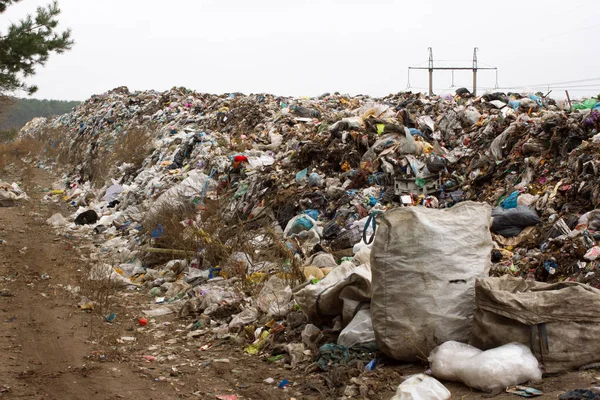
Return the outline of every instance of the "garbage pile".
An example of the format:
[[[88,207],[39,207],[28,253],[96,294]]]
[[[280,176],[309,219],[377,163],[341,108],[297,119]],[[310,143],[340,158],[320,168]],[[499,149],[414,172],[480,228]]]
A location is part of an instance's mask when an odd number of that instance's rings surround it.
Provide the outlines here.
[[[20,188],[18,184],[14,182],[10,184],[1,180],[0,181],[0,207],[12,207],[16,206],[18,202],[24,200],[28,200],[27,194]]]
[[[131,92],[123,87],[91,98],[62,117],[32,120],[20,134],[47,139],[52,131],[52,152],[37,160],[40,167],[64,170],[63,178],[50,188],[45,201],[66,201],[75,208],[72,216],[53,215],[47,222],[59,229],[93,237],[98,246],[90,279],[115,278],[120,284],[148,292],[151,299],[144,313],[149,317],[171,314],[196,318],[189,337],[246,335],[246,353],[255,354],[271,349],[274,358],[284,353],[291,365],[313,359],[320,370],[354,359],[372,360],[374,349],[348,350],[375,342],[391,348],[400,337],[382,336],[383,325],[403,322],[383,319],[382,310],[389,299],[373,298],[374,310],[370,308],[374,287],[401,285],[383,276],[395,268],[382,256],[370,254],[373,238],[397,207],[403,214],[403,230],[418,229],[424,217],[440,220],[448,237],[453,235],[448,216],[470,209],[459,217],[466,241],[476,248],[478,270],[443,272],[434,278],[456,285],[449,296],[472,305],[463,317],[473,316],[475,278],[508,275],[552,283],[572,280],[599,288],[600,190],[600,103],[595,99],[571,106],[535,94],[493,93],[475,98],[462,89],[455,97],[427,97],[421,94],[400,93],[382,98],[325,94],[316,98],[296,98],[259,94],[208,95],[177,87],[166,92]],[[447,326],[447,340],[465,340],[471,325]],[[430,266],[443,262],[431,247],[413,255]],[[408,235],[403,239],[424,247],[428,238]],[[394,223],[385,229],[393,243],[400,244]],[[449,242],[438,251],[449,254],[457,245]],[[475,253],[455,255],[472,261]],[[438,239],[442,230],[428,231]],[[372,259],[379,267],[371,274]],[[441,343],[425,343],[429,350]],[[414,353],[399,358],[415,359]]]

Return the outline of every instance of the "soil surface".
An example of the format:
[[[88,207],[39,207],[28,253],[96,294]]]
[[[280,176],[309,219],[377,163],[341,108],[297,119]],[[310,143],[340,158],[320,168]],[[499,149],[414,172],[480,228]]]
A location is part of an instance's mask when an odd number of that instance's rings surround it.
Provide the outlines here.
[[[140,327],[138,321],[147,298],[143,293],[133,291],[115,294],[113,303],[107,305],[117,318],[109,324],[96,312],[89,313],[78,308],[79,298],[76,287],[85,287],[85,272],[89,261],[86,250],[93,246],[93,239],[79,239],[54,232],[44,221],[57,211],[66,216],[72,213],[65,204],[43,203],[44,189],[49,187],[56,178],[46,171],[24,165],[11,175],[3,173],[3,180],[22,182],[31,200],[10,208],[0,208],[0,238],[7,242],[0,245],[0,399],[250,399],[335,399],[345,394],[358,399],[390,399],[399,383],[408,375],[424,372],[425,367],[420,365],[401,365],[388,361],[381,362],[375,371],[339,369],[328,373],[310,371],[306,363],[295,369],[279,364],[266,362],[265,357],[248,355],[242,351],[244,344],[229,340],[219,341],[204,340],[202,336],[190,338],[185,327],[194,321],[179,320],[175,315],[151,318],[147,327]],[[600,378],[600,371],[575,372],[547,378],[531,385],[543,391],[546,398],[556,398],[566,390],[595,386]],[[445,383],[456,399],[483,399],[487,396],[455,383]],[[292,384],[284,390],[276,387],[284,378]],[[496,399],[518,398],[502,392]],[[266,378],[272,378],[274,383],[264,383]]]

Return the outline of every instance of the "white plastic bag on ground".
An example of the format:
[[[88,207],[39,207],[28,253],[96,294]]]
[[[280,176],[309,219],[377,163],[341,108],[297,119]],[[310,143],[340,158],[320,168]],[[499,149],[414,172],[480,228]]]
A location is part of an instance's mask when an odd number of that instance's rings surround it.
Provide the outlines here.
[[[258,308],[269,315],[276,317],[285,316],[290,310],[290,302],[292,295],[292,291],[289,285],[286,285],[284,281],[276,276],[272,276],[264,285],[260,292],[256,302]]]
[[[212,192],[217,187],[216,182],[203,173],[193,169],[182,182],[170,188],[158,197],[158,198],[153,204],[148,213],[152,214],[158,211],[162,207],[166,205],[171,206],[175,206],[181,203],[183,199],[189,199],[200,195],[206,190],[206,196],[210,198]]]
[[[238,329],[244,326],[256,321],[259,315],[257,309],[253,307],[248,307],[240,313],[233,316],[232,320],[229,324],[229,329]]]
[[[342,345],[348,348],[358,344],[366,343],[375,341],[375,336],[374,334],[370,309],[364,309],[366,310],[361,310],[357,313],[349,324],[343,329],[338,338],[337,343],[338,345]]]
[[[411,376],[399,385],[395,396],[389,400],[445,400],[450,399],[451,393],[445,386],[435,379],[424,374],[420,374]]]
[[[14,182],[11,186],[7,183],[0,180],[0,206],[11,207],[15,205],[17,201],[29,199],[25,192]]]
[[[105,280],[109,284],[117,286],[139,286],[128,279],[122,276],[114,270],[112,266],[108,264],[97,264],[92,267],[89,272],[88,279],[94,281],[100,281]]]
[[[465,116],[468,122],[472,125],[477,123],[481,117],[481,115],[474,107],[470,107],[465,110]]]
[[[46,223],[51,226],[56,228],[67,224],[68,220],[63,216],[59,213],[56,213],[46,220]]]
[[[439,346],[432,351],[428,359],[434,376],[440,379],[462,382],[472,388],[488,392],[507,387],[521,384],[528,381],[536,381],[542,379],[542,372],[539,367],[539,363],[528,347],[520,343],[512,343],[489,350],[482,351],[464,343],[449,341]]]
[[[108,188],[103,199],[105,201],[109,203],[117,199],[119,195],[123,192],[123,188],[121,185],[115,184]]]

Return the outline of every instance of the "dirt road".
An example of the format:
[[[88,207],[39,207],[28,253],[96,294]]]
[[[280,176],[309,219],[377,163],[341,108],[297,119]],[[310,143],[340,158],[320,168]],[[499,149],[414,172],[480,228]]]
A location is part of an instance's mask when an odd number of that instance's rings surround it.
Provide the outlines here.
[[[69,297],[67,291],[56,288],[58,284],[77,286],[77,271],[81,266],[81,261],[74,249],[77,244],[64,237],[57,237],[44,222],[51,214],[57,211],[57,206],[41,204],[40,200],[43,195],[41,189],[48,186],[49,177],[43,170],[35,169],[24,179],[32,201],[15,208],[0,208],[0,238],[7,241],[0,247],[0,398],[29,399],[112,399],[135,398],[174,399],[179,397],[172,394],[171,390],[160,386],[132,371],[127,364],[116,362],[95,362],[94,357],[104,352],[104,348],[92,339],[99,333],[93,331],[89,316],[77,311],[74,299]]]
[[[190,342],[183,327],[190,321],[179,321],[174,317],[153,321],[156,327],[144,330],[135,327],[135,315],[143,298],[141,293],[127,293],[121,300],[130,302],[129,310],[124,306],[117,310],[118,323],[106,324],[98,315],[89,314],[77,309],[77,298],[66,288],[80,285],[85,267],[81,249],[86,246],[68,235],[58,236],[44,221],[57,210],[68,216],[73,210],[60,209],[65,205],[42,204],[43,188],[49,187],[54,178],[46,172],[35,168],[25,168],[14,176],[2,178],[22,181],[31,201],[14,208],[0,208],[0,238],[7,242],[0,245],[0,399],[174,399],[189,398],[212,399],[318,399],[339,398],[348,382],[334,374],[308,373],[301,369],[293,370],[267,363],[259,357],[246,355],[236,343],[204,343],[201,337]],[[423,371],[423,366],[402,366],[387,362],[384,367],[372,372],[361,372],[353,398],[364,398],[358,393],[361,385],[367,388],[365,393],[369,399],[389,399],[404,376]],[[552,399],[568,389],[594,386],[600,373],[591,372],[572,373],[546,379],[536,386]],[[485,397],[459,384],[446,384],[456,398],[481,399]],[[168,356],[161,362],[150,362],[143,358],[148,349],[156,349],[157,354],[164,350]],[[136,345],[127,347],[115,338],[135,334],[138,338]],[[275,386],[284,378],[294,383],[286,392]],[[264,379],[271,377],[276,384],[265,384]],[[496,398],[517,398],[506,394],[502,394]]]

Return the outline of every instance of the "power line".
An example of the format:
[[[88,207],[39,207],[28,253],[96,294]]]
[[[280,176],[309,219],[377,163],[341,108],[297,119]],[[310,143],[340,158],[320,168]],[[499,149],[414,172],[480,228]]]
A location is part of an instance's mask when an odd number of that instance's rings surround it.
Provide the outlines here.
[[[599,81],[600,77],[596,78],[589,78],[577,80],[548,83],[539,84],[535,85],[531,84],[525,85],[521,85],[509,86],[505,88],[526,87],[544,87],[551,86],[568,84],[573,83],[589,82],[594,81]]]

